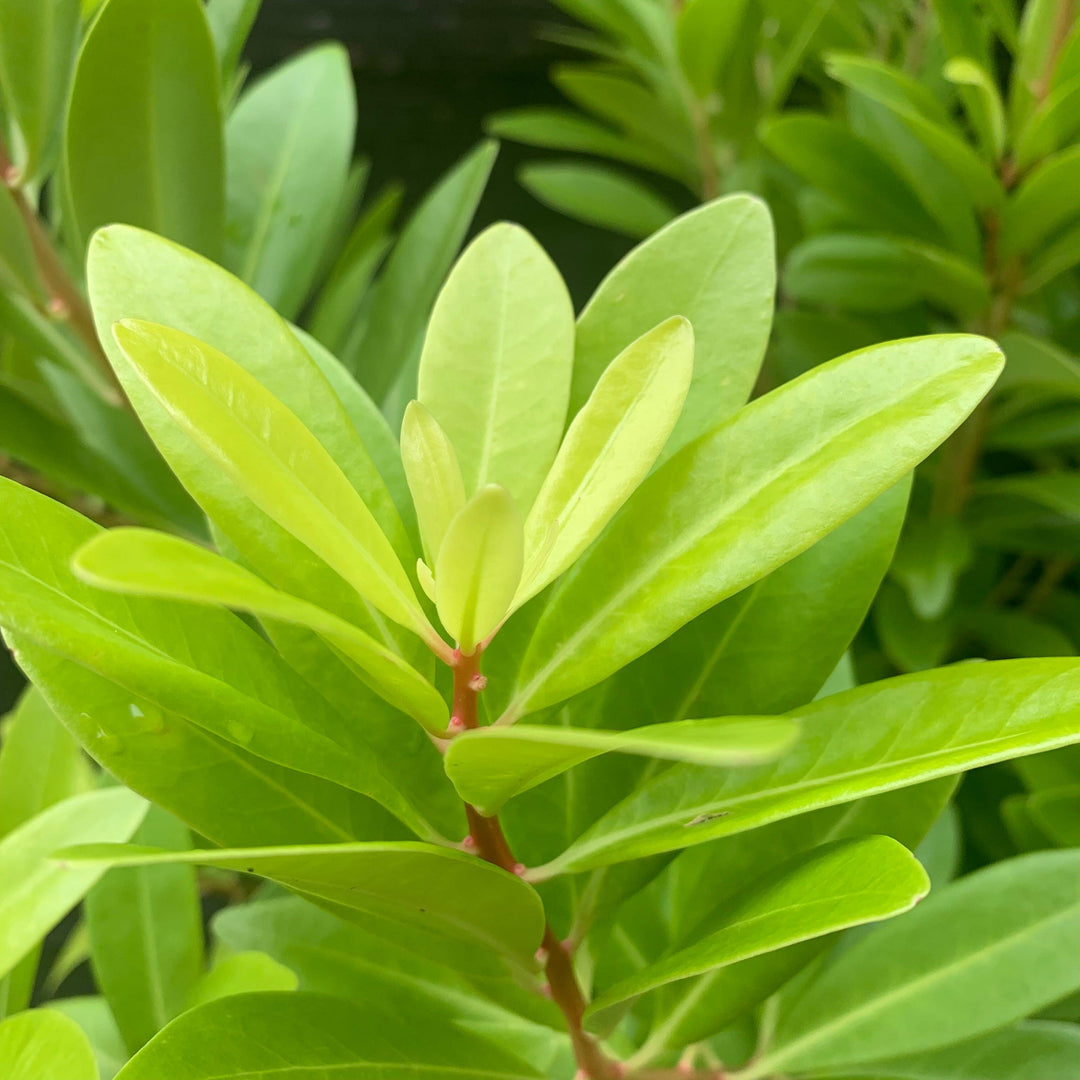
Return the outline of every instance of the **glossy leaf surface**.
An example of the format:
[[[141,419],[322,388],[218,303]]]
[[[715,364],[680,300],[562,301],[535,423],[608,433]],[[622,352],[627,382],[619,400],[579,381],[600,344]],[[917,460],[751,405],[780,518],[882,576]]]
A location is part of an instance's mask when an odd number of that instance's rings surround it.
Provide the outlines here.
[[[98,1080],[98,1070],[90,1044],[74,1020],[48,1009],[36,1009],[15,1015],[0,1023],[0,1073],[8,1080]]]

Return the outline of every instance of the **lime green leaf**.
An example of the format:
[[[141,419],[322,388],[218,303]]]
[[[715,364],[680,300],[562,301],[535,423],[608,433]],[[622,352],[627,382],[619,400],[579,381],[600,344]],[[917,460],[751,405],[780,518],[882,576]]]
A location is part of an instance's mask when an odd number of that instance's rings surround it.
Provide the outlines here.
[[[95,1056],[101,1080],[112,1080],[129,1056],[107,1004],[102,996],[83,996],[57,999],[51,1001],[47,1007],[75,1021],[89,1040]]]
[[[894,678],[830,696],[784,715],[800,725],[801,735],[794,747],[777,764],[722,773],[699,766],[675,765],[649,781],[606,814],[556,860],[532,872],[537,879],[684,847],[746,830],[792,815],[955,773],[981,765],[1080,741],[1078,690],[1080,686],[1080,660],[1050,659],[965,664]]]
[[[101,533],[77,552],[73,564],[78,576],[92,585],[123,593],[224,606],[307,627],[320,634],[357,665],[361,677],[382,697],[438,734],[445,733],[448,716],[446,704],[432,685],[397,655],[348,622],[309,603],[274,589],[240,566],[208,550],[175,537],[146,530],[126,528]]]
[[[536,892],[521,879],[476,857],[447,848],[416,842],[370,843],[173,852],[118,844],[85,844],[66,848],[57,858],[72,867],[141,867],[183,863],[221,867],[271,878],[305,895],[333,903],[340,911],[388,919],[401,925],[505,952],[529,968],[543,932],[543,910]]]
[[[16,707],[3,722],[0,749],[0,838],[58,801],[90,789],[93,776],[79,746],[63,727],[38,691],[32,687],[24,691]]]
[[[133,793],[121,787],[76,795],[53,805],[0,840],[0,975],[8,973],[85,894],[102,875],[104,867],[86,867],[67,872],[49,860],[52,852],[61,846],[96,841],[125,841],[133,834],[146,812],[147,804]]]
[[[978,135],[988,157],[995,161],[1000,158],[1004,150],[1006,135],[1006,122],[1004,108],[997,86],[981,64],[967,57],[954,57],[945,64],[944,77],[961,88],[961,97],[970,120]]]
[[[98,1071],[91,1045],[76,1022],[52,1010],[36,1009],[10,1017],[0,1024],[0,1074],[7,1080],[98,1080]]]
[[[539,1075],[504,1051],[449,1024],[435,1025],[375,1003],[360,1008],[342,999],[310,993],[270,993],[235,996],[212,1002],[184,1015],[121,1070],[116,1080],[237,1080],[270,1074],[283,1080],[332,1075],[338,1080],[384,1080],[390,1072],[404,1080],[530,1080]]]
[[[87,748],[121,778],[130,777],[153,792],[167,808],[175,805],[169,787],[179,785],[181,801],[204,835],[263,833],[241,800],[240,789],[265,811],[267,801],[297,834],[349,838],[355,828],[373,829],[376,836],[401,834],[401,827],[367,799],[350,799],[343,787],[388,803],[419,835],[435,835],[434,819],[455,836],[462,816],[428,735],[387,709],[355,679],[361,693],[333,706],[258,634],[230,612],[114,595],[78,582],[69,567],[74,553],[101,530],[75,512],[11,481],[1,480],[0,531],[5,544],[0,561],[0,625],[48,701]],[[237,783],[237,791],[221,798],[234,806],[225,821],[215,820],[205,805],[216,801],[198,761],[214,762]],[[203,781],[180,778],[173,768],[198,769]],[[313,781],[316,776],[335,781],[330,789]],[[188,723],[204,728],[202,737],[193,735]],[[164,751],[170,744],[177,755],[175,763]],[[312,774],[302,779],[292,769]]]
[[[467,495],[473,496],[487,484],[498,483],[509,491],[523,512],[531,505],[557,450],[565,423],[573,357],[573,305],[558,270],[535,240],[522,228],[505,223],[492,226],[469,245],[451,272],[433,309],[420,362],[418,398],[445,430],[458,455]]]
[[[797,739],[798,727],[786,720],[769,718],[740,720],[727,717],[678,721],[621,731],[545,726],[488,727],[458,735],[451,743],[444,758],[446,771],[462,798],[488,815],[497,813],[506,800],[603,753],[618,752],[717,767],[757,764],[777,758]]]
[[[493,484],[485,487],[468,502],[452,521],[440,549],[435,571],[436,603],[440,619],[463,653],[469,654],[495,630],[509,609],[521,578],[523,562],[523,533],[520,515],[510,494],[502,487]]]
[[[109,0],[93,23],[78,60],[65,129],[66,184],[77,227],[84,239],[101,226],[119,221],[141,226],[215,258],[221,252],[224,214],[223,145],[218,64],[201,0],[159,0],[149,7],[141,0]]]
[[[246,89],[225,125],[227,220],[225,264],[287,318],[293,318],[309,292],[334,223],[335,209],[345,184],[352,155],[356,115],[355,95],[347,53],[340,44],[324,44],[304,51],[261,77]]]
[[[251,992],[282,992],[296,990],[299,982],[296,973],[264,952],[256,951],[246,951],[224,956],[203,976],[193,989],[187,1004],[189,1009],[226,997]]]
[[[471,222],[498,152],[493,142],[483,142],[454,166],[426,196],[403,228],[384,269],[367,298],[369,306],[363,333],[353,340],[342,358],[374,400],[385,406],[392,390],[399,386],[401,400],[393,424],[401,414],[407,401],[415,397],[416,367],[431,309]]]
[[[1080,851],[1037,853],[999,863],[953,883],[910,914],[862,938],[830,965],[778,1024],[775,1046],[744,1074],[750,1077],[771,1076],[777,1071],[825,1070],[946,1046],[1017,1020],[1080,988],[1080,973],[1074,960],[1080,948]]]
[[[648,474],[677,423],[692,378],[694,362],[694,334],[689,322],[677,315],[640,337],[611,362],[571,425],[525,523],[525,571],[515,607],[538,593],[574,562]]]
[[[699,98],[706,98],[715,90],[717,80],[736,44],[747,6],[746,0],[692,0],[683,9],[679,17],[677,35],[680,62],[689,83]]]
[[[224,84],[228,82],[240,61],[243,48],[261,6],[261,0],[207,0],[206,16],[219,58]]]
[[[759,399],[668,462],[638,489],[601,539],[556,588],[526,652],[509,716],[557,702],[594,684],[665,639],[691,619],[799,554],[905,475],[961,422],[990,387],[1003,362],[994,344],[970,335],[921,338],[869,348],[829,362]]]
[[[85,906],[95,981],[107,1000],[130,1053],[134,1052],[186,1007],[187,999],[203,970],[203,937],[201,905],[195,869],[187,865],[168,865],[109,871],[88,894]],[[183,849],[191,846],[189,830],[161,809],[153,806],[133,838],[134,843]]]
[[[334,568],[363,597],[390,618],[433,642],[437,637],[424,616],[392,546],[356,490],[313,433],[255,378],[225,355],[182,332],[138,320],[124,320],[112,330],[134,373],[177,424],[225,470],[248,498]]]
[[[717,927],[702,938],[609,988],[590,1006],[587,1016],[596,1022],[614,1005],[662,986],[840,930],[893,916],[911,909],[929,890],[929,881],[922,867],[906,848],[888,836],[872,836],[830,843],[784,863],[734,897],[711,921]]]
[[[56,149],[56,134],[62,122],[80,29],[80,8],[78,0],[11,0],[0,6],[0,83],[5,109],[19,130],[22,153],[17,161],[20,181],[37,181],[49,169]]]
[[[570,412],[579,412],[608,364],[636,339],[673,315],[682,315],[692,324],[696,344],[693,381],[679,422],[666,447],[669,455],[741,407],[755,383],[769,333],[775,281],[772,226],[765,205],[750,196],[736,195],[714,201],[680,217],[632,251],[605,278],[581,314],[578,322]]]
[[[678,212],[670,202],[644,183],[620,170],[597,164],[567,161],[527,163],[519,170],[518,178],[523,187],[545,205],[578,220],[640,240],[644,239],[676,217]]]
[[[431,413],[418,401],[412,401],[406,409],[401,434],[401,455],[420,529],[425,556],[430,565],[434,566],[445,536],[452,521],[466,503],[465,487],[455,450],[445,432]]]

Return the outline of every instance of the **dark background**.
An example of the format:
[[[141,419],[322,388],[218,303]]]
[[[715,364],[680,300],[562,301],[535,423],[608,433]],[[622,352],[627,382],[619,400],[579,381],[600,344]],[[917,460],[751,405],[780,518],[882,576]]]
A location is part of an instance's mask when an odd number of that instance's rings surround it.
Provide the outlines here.
[[[548,0],[265,0],[245,51],[254,75],[311,44],[331,39],[344,43],[352,59],[358,99],[357,154],[373,159],[373,187],[395,178],[407,184],[407,206],[412,205],[443,172],[482,137],[484,116],[501,109],[562,101],[546,76],[551,63],[575,55],[541,39],[542,27],[566,20]],[[572,222],[538,204],[513,178],[518,165],[539,155],[531,149],[504,143],[474,227],[480,228],[502,218],[518,221],[535,234],[561,269],[579,306],[604,274],[631,245],[610,233]]]

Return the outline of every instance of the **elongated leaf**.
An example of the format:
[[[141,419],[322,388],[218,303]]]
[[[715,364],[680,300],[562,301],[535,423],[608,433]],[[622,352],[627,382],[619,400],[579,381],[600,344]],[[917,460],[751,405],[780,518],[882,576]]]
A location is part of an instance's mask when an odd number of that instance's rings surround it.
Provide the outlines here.
[[[1049,157],[1028,175],[1006,205],[1002,221],[1001,246],[1003,256],[1031,252],[1080,215],[1080,146],[1076,146]]]
[[[467,502],[464,483],[455,449],[439,423],[419,401],[412,401],[406,410],[402,426],[401,454],[418,520],[426,558],[430,566],[434,566],[444,538],[451,523]]]
[[[947,79],[961,88],[960,96],[986,155],[993,160],[999,159],[1003,151],[1006,137],[1006,121],[1003,104],[997,87],[987,70],[979,63],[967,57],[954,57],[945,66],[943,72]]]
[[[676,217],[678,212],[670,202],[650,187],[620,170],[597,164],[568,161],[530,163],[519,169],[518,178],[523,187],[542,203],[572,218],[640,240],[644,239]]]
[[[494,814],[510,798],[602,753],[619,752],[718,767],[748,765],[776,759],[796,741],[799,729],[787,720],[767,718],[741,721],[717,718],[679,721],[642,727],[622,732],[550,726],[489,727],[459,735],[448,748],[444,760],[446,770],[462,798],[485,814]]]
[[[90,1041],[96,1060],[101,1080],[112,1080],[129,1057],[108,1006],[103,997],[96,995],[56,999],[49,1004],[48,1008],[74,1020]]]
[[[699,97],[706,98],[712,93],[726,61],[735,47],[747,5],[746,0],[693,0],[682,10],[678,24],[678,43],[680,62],[689,82]]]
[[[134,1053],[182,1010],[203,969],[202,915],[195,869],[187,865],[169,865],[109,871],[88,894],[85,908],[91,946],[91,957],[95,980],[107,1000],[130,1053]],[[190,847],[190,834],[184,825],[154,806],[133,838],[135,843],[181,849]]]
[[[374,1004],[360,1009],[343,999],[308,993],[266,993],[235,996],[216,1001],[185,1014],[121,1070],[116,1080],[158,1080],[165,1075],[174,1080],[237,1080],[271,1073],[282,1080],[300,1080],[320,1074],[340,1080],[384,1080],[390,1070],[402,1080],[525,1080],[539,1075],[477,1036],[468,1035],[449,1025],[431,1025]],[[222,1060],[222,1046],[229,1046],[227,1062]]]
[[[3,724],[3,740],[0,746],[0,838],[59,801],[89,789],[92,784],[92,777],[78,745],[66,731],[38,691],[30,686],[23,693],[18,704]]]
[[[335,209],[345,184],[352,154],[357,108],[348,55],[339,44],[322,44],[299,54],[254,82],[244,93],[226,124],[226,174],[227,220],[225,265],[250,285],[285,317],[293,318],[309,292],[334,222]]]
[[[525,571],[515,606],[520,606],[565,571],[589,545],[649,472],[676,425],[693,377],[694,331],[686,320],[676,315],[629,345],[605,370],[585,405],[575,416],[525,523]]]
[[[389,393],[398,382],[402,388],[400,406],[387,412],[394,428],[408,400],[415,397],[416,371],[424,332],[435,300],[470,224],[498,151],[495,143],[484,142],[463,158],[428,194],[406,224],[383,271],[368,298],[370,307],[363,333],[341,357],[373,398],[385,407]]]
[[[218,55],[223,76],[223,83],[228,83],[230,77],[237,67],[246,41],[261,5],[261,0],[207,0],[206,16]]]
[[[109,0],[93,23],[78,60],[65,130],[66,186],[78,230],[85,239],[98,227],[119,221],[141,226],[216,258],[221,251],[224,213],[223,144],[218,64],[201,0],[160,0],[149,7],[141,0]]]
[[[262,951],[250,951],[229,954],[220,959],[200,980],[193,989],[186,1007],[193,1008],[221,998],[243,993],[256,992],[289,991],[297,989],[298,981],[297,974]]]
[[[573,306],[560,274],[541,247],[524,229],[504,223],[490,227],[468,246],[448,278],[433,309],[420,362],[418,397],[446,432],[457,453],[468,496],[473,496],[487,484],[498,483],[511,493],[523,514],[530,507],[556,454],[565,423],[573,359]]]
[[[445,733],[449,710],[433,686],[399,657],[353,625],[302,600],[277,591],[240,566],[205,549],[165,534],[135,529],[118,529],[99,535],[77,553],[73,565],[78,575],[90,584],[128,594],[220,605],[307,627],[322,635],[361,669],[361,677],[384,698],[437,733]]]
[[[264,639],[231,613],[186,605],[116,596],[80,583],[69,570],[73,554],[101,530],[75,512],[4,479],[0,533],[6,544],[0,560],[0,623],[21,655],[28,645],[45,646],[55,657],[78,665],[84,672],[29,654],[37,685],[88,749],[125,775],[131,767],[160,794],[160,775],[174,775],[169,761],[147,771],[147,758],[161,756],[175,727],[190,722],[232,745],[230,755],[252,775],[236,781],[263,806],[271,791],[293,828],[299,824],[288,811],[303,808],[306,798],[314,795],[322,810],[311,814],[321,831],[343,829],[338,813],[358,813],[378,835],[386,835],[387,818],[361,802],[348,808],[341,789],[313,792],[311,782],[297,781],[297,796],[283,795],[281,771],[250,764],[246,749],[288,770],[299,769],[324,778],[328,770],[347,788],[378,790],[420,835],[433,835],[432,820],[441,818],[455,836],[462,815],[442,774],[441,760],[425,734],[395,713],[381,717],[376,697],[335,708],[285,662]],[[207,821],[205,807],[188,805],[198,816],[200,830],[214,836],[232,824]],[[194,759],[229,757],[211,747],[188,745]],[[79,690],[100,704],[93,716],[79,697]],[[129,741],[139,748],[131,764],[123,759]],[[112,684],[103,688],[92,675]],[[196,785],[182,785],[193,796]],[[244,811],[244,830],[252,824]]]
[[[146,812],[147,803],[130,791],[118,788],[80,794],[53,805],[0,840],[0,974],[8,973],[89,890],[102,875],[104,867],[85,867],[68,873],[49,860],[52,852],[63,845],[100,841],[125,841],[132,835]]]
[[[755,382],[770,329],[775,281],[772,227],[765,205],[750,196],[738,195],[717,200],[679,217],[631,252],[602,282],[578,319],[570,413],[575,415],[584,405],[608,363],[639,337],[673,315],[681,315],[691,322],[695,338],[694,378],[679,422],[666,447],[669,455],[744,404]]]
[[[535,879],[682,847],[753,828],[791,815],[955,773],[979,765],[1080,741],[1076,692],[1080,682],[1080,660],[1052,659],[966,664],[891,679],[830,696],[785,715],[801,727],[800,741],[775,765],[720,774],[700,766],[676,765],[654,778],[608,813],[556,860],[531,872]]]
[[[463,653],[468,654],[494,631],[509,609],[521,578],[523,562],[523,535],[521,519],[510,493],[498,485],[488,485],[470,500],[452,520],[440,549],[435,571],[436,605],[442,622]]]
[[[1078,110],[1080,103],[1080,74],[1057,87],[1032,113],[1017,139],[1016,160],[1019,167],[1024,169],[1068,144],[1080,129]]]
[[[42,298],[43,288],[36,265],[34,252],[24,220],[15,200],[22,196],[5,186],[0,193],[0,287],[36,299]]]
[[[1080,948],[1080,851],[1036,853],[994,865],[952,884],[909,915],[862,938],[823,973],[778,1024],[775,1047],[748,1071],[750,1077],[770,1075],[778,1069],[826,1069],[942,1047],[1010,1023],[1080,987],[1080,974],[1073,959]]]
[[[670,983],[846,928],[889,917],[911,909],[929,890],[929,880],[922,868],[906,848],[887,836],[873,836],[826,845],[786,863],[735,897],[716,919],[717,928],[701,939],[613,986],[590,1005],[588,1015],[599,1023],[605,1011],[619,1003]]]
[[[177,330],[129,319],[115,326],[113,333],[137,377],[177,424],[230,474],[245,496],[334,568],[357,592],[391,619],[432,640],[434,636],[392,546],[356,490],[310,430],[249,373],[220,352]]]
[[[1080,1076],[1080,1031],[1075,1024],[1047,1021],[1032,1021],[1019,1024],[948,1047],[905,1058],[893,1059],[872,1066],[872,1072],[888,1080],[1077,1080]],[[866,1080],[867,1066],[854,1066],[848,1069],[828,1070],[827,1077],[855,1077]]]
[[[39,180],[43,171],[47,170],[57,149],[56,135],[61,126],[80,28],[80,9],[78,0],[13,0],[0,6],[0,83],[6,111],[19,128],[24,156],[18,162],[21,180]]]
[[[10,1017],[0,1024],[0,1073],[8,1080],[98,1080],[98,1071],[91,1045],[75,1021],[52,1010],[36,1009]]]
[[[529,967],[543,932],[543,915],[539,897],[521,879],[472,856],[448,848],[414,842],[399,842],[174,852],[128,845],[90,844],[68,848],[57,857],[74,866],[145,867],[182,863],[222,867],[272,878],[304,894],[332,902],[344,910],[384,918],[409,927],[505,952]]]
[[[523,662],[509,716],[561,700],[599,681],[667,637],[692,618],[760,578],[814,543],[898,480],[953,430],[992,384],[1002,364],[1000,353],[983,338],[949,336],[910,340],[863,350],[825,364],[758,400],[672,459],[639,488],[603,537],[561,582],[540,620]]]

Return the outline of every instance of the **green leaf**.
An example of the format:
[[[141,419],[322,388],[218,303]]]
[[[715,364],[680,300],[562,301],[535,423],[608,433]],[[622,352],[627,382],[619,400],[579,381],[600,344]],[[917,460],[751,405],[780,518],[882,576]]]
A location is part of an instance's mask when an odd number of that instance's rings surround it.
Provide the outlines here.
[[[515,606],[520,606],[570,567],[649,473],[677,423],[692,380],[694,364],[694,332],[686,319],[675,315],[627,346],[606,368],[583,407],[574,418],[525,522],[525,570]]]
[[[224,956],[207,972],[194,987],[187,1004],[189,1009],[226,997],[251,992],[280,992],[297,990],[298,984],[297,974],[262,951],[247,951]]]
[[[467,494],[471,497],[488,484],[499,484],[510,492],[523,514],[530,507],[556,454],[565,424],[573,358],[574,317],[572,303],[558,270],[535,240],[521,227],[503,223],[490,227],[468,246],[448,277],[431,314],[420,362],[418,398],[443,428],[457,453]]]
[[[1032,112],[1018,136],[1015,154],[1016,164],[1022,170],[1063,147],[1076,136],[1080,124],[1080,74],[1053,90]]]
[[[810,546],[906,474],[959,424],[990,387],[1002,364],[1000,353],[984,338],[946,335],[876,346],[829,362],[759,399],[675,457],[638,489],[601,539],[559,584],[538,624],[523,661],[509,717],[553,703],[594,684],[665,639],[692,618],[760,578]]]
[[[21,137],[20,158],[17,162],[20,183],[40,180],[50,167],[56,149],[57,133],[61,126],[80,30],[80,8],[78,0],[13,0],[0,6],[0,88],[8,116],[17,126]]]
[[[1027,810],[1040,829],[1057,845],[1063,847],[1080,847],[1080,785],[1036,792],[1027,799]]]
[[[275,590],[242,567],[206,549],[169,535],[139,529],[123,528],[99,534],[77,552],[72,564],[78,576],[89,584],[126,594],[225,606],[260,616],[308,627],[320,635],[354,662],[361,677],[382,697],[438,734],[445,734],[448,717],[447,706],[434,687],[400,657],[351,624],[307,602]]]
[[[74,1020],[48,1009],[36,1009],[13,1016],[0,1024],[0,1073],[8,1080],[98,1080],[98,1071],[90,1043]]]
[[[139,320],[123,320],[112,331],[131,368],[120,376],[137,378],[170,417],[225,472],[246,497],[341,575],[362,597],[400,625],[409,627],[434,645],[438,637],[426,620],[391,543],[358,493],[315,435],[253,376],[222,353],[180,331]]]
[[[104,997],[96,996],[81,997],[69,997],[53,1000],[48,1008],[74,1020],[82,1030],[91,1043],[101,1080],[112,1080],[129,1056]]]
[[[88,894],[85,906],[95,981],[107,1000],[130,1053],[134,1053],[182,1010],[203,969],[203,938],[201,906],[195,870],[191,866],[171,865],[109,871]],[[135,843],[184,849],[190,846],[191,837],[186,827],[159,808],[153,807],[133,838]]]
[[[677,216],[678,212],[667,199],[642,182],[620,170],[597,164],[569,161],[528,163],[520,168],[517,178],[523,187],[546,206],[584,223],[613,231],[637,240],[643,240]]]
[[[415,930],[503,952],[531,970],[543,930],[543,908],[535,891],[516,876],[473,856],[445,847],[416,842],[372,843],[255,848],[244,850],[161,851],[132,845],[88,844],[67,847],[58,857],[71,866],[150,867],[180,863],[215,866],[271,878],[306,896],[328,901],[342,914],[383,918]]]
[[[1058,53],[1068,26],[1062,24],[1063,17],[1068,18],[1071,10],[1056,0],[1033,0],[1025,5],[1019,31],[1019,39],[1011,74],[1009,90],[1009,114],[1013,130],[1018,130],[1034,105],[1044,96],[1051,86]]]
[[[391,1071],[402,1080],[525,1080],[539,1075],[496,1047],[449,1025],[426,1024],[375,1004],[359,1008],[342,999],[307,993],[268,993],[228,997],[186,1013],[118,1073],[117,1080],[234,1080],[269,1074],[284,1080],[333,1075],[336,1080],[383,1080]]]
[[[34,299],[42,299],[43,289],[37,268],[35,256],[25,222],[15,199],[22,197],[11,190],[4,184],[0,193],[0,288],[24,294]]]
[[[786,720],[769,718],[741,720],[724,718],[682,720],[621,731],[545,726],[488,727],[458,735],[447,749],[444,760],[446,771],[462,799],[487,815],[495,814],[508,799],[603,753],[618,752],[717,767],[727,767],[756,764],[777,758],[797,740],[798,728]]]
[[[631,252],[604,278],[578,320],[570,412],[575,415],[584,405],[607,365],[633,342],[671,316],[682,315],[692,324],[695,340],[694,378],[679,422],[665,450],[668,456],[739,408],[749,396],[761,365],[772,316],[775,269],[771,220],[763,203],[750,196],[736,195],[713,201],[676,219]]]
[[[1033,252],[1080,214],[1080,146],[1074,146],[1045,159],[1026,177],[1006,204],[1001,224],[1001,254],[1007,256]]]
[[[369,308],[363,331],[351,344],[343,359],[373,399],[381,403],[395,424],[407,401],[416,396],[414,390],[417,364],[426,327],[437,296],[471,222],[497,154],[497,144],[484,141],[454,166],[426,196],[405,225],[380,277],[367,298]],[[400,406],[395,412],[386,408],[387,399],[397,383],[402,387]]]
[[[228,83],[231,75],[239,64],[245,43],[259,11],[262,0],[206,0],[206,17],[219,59],[224,84]]]
[[[304,51],[261,77],[246,89],[225,125],[227,218],[225,264],[287,318],[293,318],[308,295],[333,226],[335,210],[348,175],[356,123],[356,101],[348,55],[340,44],[324,44]]]
[[[79,746],[66,731],[38,691],[31,687],[23,692],[16,707],[3,723],[0,750],[0,838],[45,809],[92,786],[91,772]]]
[[[524,545],[521,517],[510,494],[499,485],[491,484],[481,489],[461,510],[451,522],[439,551],[435,569],[436,604],[441,622],[467,656],[495,630],[509,610],[521,579]]]
[[[801,735],[794,748],[776,764],[717,775],[716,771],[693,765],[675,765],[650,780],[606,814],[558,858],[530,873],[535,880],[688,846],[749,829],[790,816],[1080,740],[1076,689],[1080,684],[1080,662],[1068,658],[963,664],[886,680],[830,696],[784,715],[800,725]]]
[[[221,252],[224,214],[223,146],[218,64],[201,0],[158,0],[149,9],[142,0],[108,0],[94,21],[79,55],[65,129],[66,186],[78,230],[85,239],[100,226],[121,221],[144,227],[215,258]]]
[[[906,848],[887,836],[872,836],[827,844],[787,862],[741,892],[717,914],[712,932],[609,988],[591,1004],[586,1016],[599,1024],[605,1011],[622,1002],[671,983],[847,928],[893,916],[911,909],[930,889],[926,873]]]
[[[332,705],[241,619],[225,611],[113,595],[80,583],[69,570],[73,554],[101,530],[72,510],[4,479],[0,528],[6,547],[0,566],[0,623],[46,698],[86,747],[120,777],[148,786],[166,808],[174,805],[165,783],[177,784],[173,762],[162,757],[177,727],[182,728],[175,767],[232,759],[223,769],[237,784],[236,792],[223,797],[239,815],[237,829],[249,830],[254,806],[270,803],[292,830],[316,826],[318,836],[347,839],[355,828],[374,828],[374,835],[401,835],[400,827],[366,800],[351,800],[338,785],[328,790],[290,771],[296,768],[352,789],[387,800],[417,834],[436,835],[435,820],[456,834],[462,815],[443,776],[440,757],[427,736],[396,713],[380,714],[378,699],[360,697]],[[204,779],[179,783],[199,831],[210,836],[232,833],[233,820],[215,821],[205,806],[216,801]],[[201,739],[185,726],[189,722],[206,730]],[[244,809],[239,791],[254,801],[252,810]],[[246,750],[269,760],[255,765]],[[45,647],[51,656],[42,658],[31,646]],[[232,744],[223,751],[216,739]]]
[[[1004,151],[1006,136],[1006,121],[1004,107],[996,85],[987,71],[981,64],[967,57],[954,57],[944,66],[943,73],[948,81],[960,86],[962,99],[971,122],[988,157],[997,161]]]
[[[915,912],[860,939],[823,972],[779,1022],[774,1046],[745,1075],[749,1078],[772,1075],[776,1070],[823,1070],[943,1047],[1012,1022],[1080,988],[1080,974],[1073,959],[1080,949],[1080,851],[1036,853],[994,865],[958,881],[932,897]]]
[[[452,521],[463,508],[467,500],[462,474],[454,447],[434,416],[418,401],[413,400],[406,409],[403,420],[401,439],[401,455],[418,521],[425,556],[430,566],[434,566],[443,541]]]
[[[699,98],[707,98],[714,90],[719,76],[735,47],[747,7],[747,0],[692,0],[682,10],[678,20],[677,35],[680,63],[689,83]]]
[[[866,1080],[867,1070],[888,1080],[1080,1080],[1080,1031],[1075,1024],[1047,1021],[1032,1021],[1019,1024],[951,1046],[917,1055],[849,1069],[828,1070],[828,1077],[855,1077]]]
[[[147,804],[135,794],[120,787],[76,795],[53,805],[0,840],[0,975],[7,974],[90,889],[103,874],[103,867],[84,867],[68,872],[49,860],[53,852],[61,846],[96,841],[125,841],[133,834],[146,812]]]

